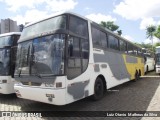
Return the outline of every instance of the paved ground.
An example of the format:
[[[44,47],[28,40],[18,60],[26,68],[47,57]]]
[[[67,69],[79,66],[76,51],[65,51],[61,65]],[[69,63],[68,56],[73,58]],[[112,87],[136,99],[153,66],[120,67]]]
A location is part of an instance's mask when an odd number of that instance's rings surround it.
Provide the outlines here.
[[[111,90],[107,92],[102,100],[98,101],[92,101],[88,98],[84,99],[68,105],[64,106],[56,106],[38,102],[27,100],[22,99],[18,99],[14,94],[12,95],[4,95],[0,94],[0,111],[24,111],[22,112],[29,111],[63,111],[58,114],[63,115],[65,110],[66,111],[144,111],[148,110],[153,111],[152,109],[155,109],[156,104],[157,104],[158,100],[156,97],[157,101],[157,102],[156,101],[152,99],[155,94],[160,83],[160,78],[143,78],[135,82],[131,81],[127,83],[123,84],[111,89]],[[114,118],[112,117],[102,118],[104,117],[99,118],[93,117],[97,120],[101,119],[114,120],[141,120],[141,119],[145,120],[145,118],[139,117],[130,117],[132,118],[124,117],[126,118],[118,117]],[[58,117],[53,119],[57,120],[62,120],[66,119],[71,120],[75,120],[75,119],[79,120],[83,119],[92,120],[93,118],[89,117],[77,118],[79,117],[65,118],[58,118]],[[28,118],[27,120],[33,119],[34,120],[36,118]],[[160,108],[156,108],[157,111],[160,111]],[[54,118],[41,118],[44,119],[52,119]],[[149,108],[150,104],[152,106],[154,106]],[[151,104],[151,101],[153,101],[153,104]],[[0,118],[0,119],[4,119],[5,118]],[[25,119],[24,117],[22,120]],[[160,120],[160,117],[159,119],[156,120]],[[159,96],[159,94],[156,95]],[[11,118],[14,119],[16,118]]]
[[[144,75],[148,77],[149,76],[160,77],[159,73],[158,75],[155,71],[151,71],[146,74]]]

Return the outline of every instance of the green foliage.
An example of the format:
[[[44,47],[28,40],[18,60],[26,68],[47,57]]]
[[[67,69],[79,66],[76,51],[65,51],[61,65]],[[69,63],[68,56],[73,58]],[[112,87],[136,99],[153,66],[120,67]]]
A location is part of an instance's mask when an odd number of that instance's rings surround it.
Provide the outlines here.
[[[157,43],[156,42],[155,47],[160,46],[160,43]]]
[[[119,28],[119,26],[113,23],[115,22],[111,21],[106,21],[108,22],[101,21],[100,25],[103,27],[108,29],[114,32],[115,31]]]
[[[154,34],[154,36],[158,38],[159,40],[160,38],[160,25],[159,25],[156,30]]]
[[[155,50],[153,44],[153,37],[155,33],[156,29],[156,26],[152,25],[151,25],[147,27],[146,30],[146,37],[150,39],[152,42],[152,50],[154,51]]]
[[[142,42],[141,44],[139,43],[134,43],[137,45],[143,48],[145,48],[151,51],[155,52],[155,48],[158,46],[160,46],[160,43],[155,43],[157,44],[153,45],[153,49],[152,50],[152,45],[150,44],[146,44]]]
[[[146,37],[150,39],[151,41],[153,38],[154,34],[156,30],[156,26],[152,25],[151,25],[147,27],[146,30]]]
[[[118,35],[120,35],[121,37],[122,31],[123,30],[117,30]]]

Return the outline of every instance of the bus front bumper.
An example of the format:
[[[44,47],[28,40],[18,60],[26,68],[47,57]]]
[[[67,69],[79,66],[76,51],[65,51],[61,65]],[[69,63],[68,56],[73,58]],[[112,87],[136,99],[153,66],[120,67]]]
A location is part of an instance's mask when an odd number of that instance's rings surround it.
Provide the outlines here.
[[[156,73],[160,73],[160,67],[156,67]]]
[[[36,87],[24,86],[17,85],[15,84],[14,86],[15,92],[17,96],[17,97],[31,100],[36,101],[37,101],[50,104],[57,105],[64,105],[66,104],[65,93],[65,88],[61,89],[57,89],[45,88]]]
[[[14,93],[14,80],[9,76],[0,76],[0,94],[10,94]]]

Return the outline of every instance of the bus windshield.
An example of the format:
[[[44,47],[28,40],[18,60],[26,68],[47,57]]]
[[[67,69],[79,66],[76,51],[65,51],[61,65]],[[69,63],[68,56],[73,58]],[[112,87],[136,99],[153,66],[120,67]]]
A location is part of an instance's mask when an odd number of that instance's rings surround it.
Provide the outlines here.
[[[8,48],[2,48],[4,49],[0,48],[0,75],[9,75],[9,65],[10,53],[10,49]]]
[[[64,15],[60,15],[62,16],[59,16],[45,20],[46,21],[42,21],[27,27],[24,29],[21,35],[21,38],[19,39],[24,39],[32,37],[36,35],[42,34],[48,32],[53,31],[59,29],[66,29],[66,16]]]
[[[0,48],[3,48],[5,46],[11,46],[12,43],[11,36],[3,36],[5,37],[0,37]]]
[[[8,75],[9,73],[9,66],[10,52],[10,48],[6,47],[9,46],[13,45],[12,44],[11,36],[3,36],[5,37],[0,37],[0,75]]]
[[[30,75],[38,75],[39,77],[44,76],[60,75],[64,74],[64,45],[65,35],[63,34],[53,34],[55,35],[50,35],[37,38],[23,42],[19,43],[18,46],[17,58],[16,69],[15,74],[17,74],[20,76],[21,74]]]

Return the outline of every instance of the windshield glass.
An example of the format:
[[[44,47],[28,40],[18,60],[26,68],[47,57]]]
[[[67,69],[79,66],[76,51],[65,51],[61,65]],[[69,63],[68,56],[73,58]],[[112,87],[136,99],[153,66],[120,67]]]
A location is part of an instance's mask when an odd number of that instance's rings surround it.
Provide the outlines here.
[[[27,27],[24,29],[21,35],[21,38],[19,39],[24,39],[29,37],[33,37],[34,35],[38,35],[44,33],[52,31],[59,29],[66,29],[66,16],[64,15],[60,16],[58,16],[53,18],[47,19],[49,20],[42,21],[40,22]]]
[[[9,75],[9,71],[10,67],[9,65],[10,53],[10,49],[4,48],[2,49],[0,49],[0,75]]]
[[[5,46],[11,46],[12,45],[11,36],[3,36],[5,37],[0,37],[0,48],[3,48]]]
[[[18,44],[17,59],[16,67],[16,71],[15,73],[19,75],[19,76],[23,74],[38,75],[60,75],[64,74],[64,45],[65,35],[63,34],[57,34],[53,35],[50,35],[38,38],[24,42]]]

